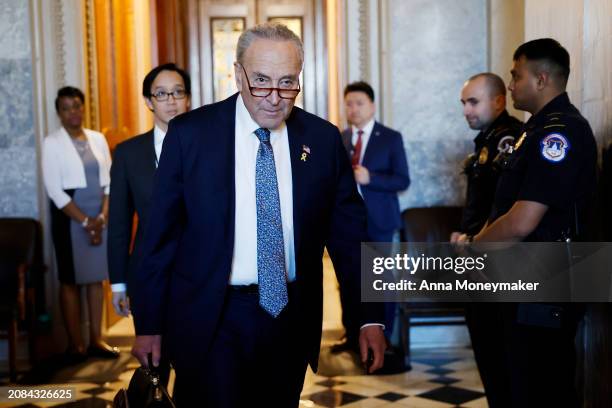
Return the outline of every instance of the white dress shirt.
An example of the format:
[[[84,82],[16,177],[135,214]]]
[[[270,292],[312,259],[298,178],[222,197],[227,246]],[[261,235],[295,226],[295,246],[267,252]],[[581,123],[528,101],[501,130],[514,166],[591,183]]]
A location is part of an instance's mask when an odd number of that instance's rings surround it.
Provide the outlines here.
[[[359,164],[362,164],[363,158],[375,123],[375,119],[373,117],[361,130],[363,131],[362,138],[362,145],[360,153]],[[353,125],[352,128],[352,144],[354,148],[358,140],[358,134],[359,128]]]
[[[163,143],[166,133],[156,125],[155,124],[153,133],[154,135],[154,147],[157,160],[156,161],[156,167],[158,165],[162,151]]]
[[[230,280],[230,285],[246,285],[258,283],[257,250],[257,219],[255,173],[257,153],[260,143],[254,131],[261,127],[251,117],[240,95],[236,101],[235,134],[235,189],[236,193],[235,228],[233,256]],[[295,280],[295,257],[293,219],[293,205],[292,172],[287,128],[284,121],[277,129],[270,129],[270,141],[273,148],[280,202],[285,258],[286,273],[289,281]]]

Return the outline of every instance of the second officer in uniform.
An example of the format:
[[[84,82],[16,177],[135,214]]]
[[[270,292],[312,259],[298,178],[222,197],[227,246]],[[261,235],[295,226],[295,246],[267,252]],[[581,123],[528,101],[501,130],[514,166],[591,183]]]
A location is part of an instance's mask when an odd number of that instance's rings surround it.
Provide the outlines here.
[[[466,158],[463,167],[463,171],[467,177],[466,203],[463,212],[461,227],[461,231],[470,235],[478,233],[485,223],[490,213],[499,175],[499,168],[495,163],[495,159],[509,148],[520,134],[523,124],[520,120],[510,115],[506,109],[506,91],[504,81],[494,73],[480,73],[469,78],[464,85],[461,94],[461,101],[464,115],[471,129],[480,131],[474,140],[475,151]]]
[[[463,167],[463,171],[467,177],[466,203],[462,214],[461,231],[469,235],[476,235],[485,224],[490,214],[497,185],[501,170],[499,165],[500,161],[518,138],[523,126],[522,122],[509,114],[506,109],[506,88],[504,82],[498,75],[491,73],[481,73],[468,78],[461,91],[461,101],[464,115],[470,128],[480,131],[474,140],[475,151],[466,158]],[[504,386],[503,381],[496,373],[499,368],[498,353],[499,346],[496,342],[502,332],[500,321],[501,310],[499,304],[490,304],[470,303],[465,308],[466,320],[477,364],[486,393],[489,406],[493,407],[497,406],[500,393],[499,389]],[[461,233],[455,231],[451,236],[451,242],[455,242]]]
[[[587,209],[593,199],[595,188],[597,157],[597,146],[589,123],[571,103],[565,90],[570,72],[570,58],[568,52],[554,39],[538,39],[523,44],[515,52],[510,86],[515,108],[529,112],[532,116],[525,125],[525,131],[517,141],[505,163],[496,193],[492,213],[485,228],[472,238],[466,235],[460,237],[459,242],[545,242],[582,239]],[[579,305],[563,304],[515,303],[503,308],[503,335],[497,340],[500,365],[496,373],[503,378],[504,387],[500,390],[499,407],[577,407],[581,405],[574,383],[576,368],[574,339],[578,322],[580,318]],[[527,266],[517,262],[516,268]]]

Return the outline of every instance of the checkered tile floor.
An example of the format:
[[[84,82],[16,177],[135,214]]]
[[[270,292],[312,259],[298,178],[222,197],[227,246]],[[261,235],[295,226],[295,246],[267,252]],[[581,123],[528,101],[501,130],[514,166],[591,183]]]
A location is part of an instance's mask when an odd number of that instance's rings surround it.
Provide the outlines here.
[[[487,406],[479,376],[470,350],[460,349],[420,350],[414,352],[411,371],[402,374],[382,376],[369,376],[359,375],[326,377],[317,375],[308,370],[300,403],[300,408],[334,407],[359,408],[390,407],[419,408],[443,408],[447,407],[486,408]],[[101,408],[110,407],[113,397],[120,388],[125,387],[138,363],[131,361],[115,381],[100,383],[76,383],[63,385],[76,387],[76,401],[68,403],[12,405],[0,403],[0,407],[14,406],[31,408],[42,407]],[[123,351],[128,352],[127,347]]]
[[[382,376],[348,376],[322,377],[309,372],[304,387],[300,407],[353,407],[357,408],[390,407],[419,408],[443,408],[447,407],[486,408],[487,405],[479,375],[474,362],[471,350],[459,349],[421,350],[413,352],[412,371],[403,374]]]
[[[321,366],[325,363],[336,368],[333,376],[321,376],[308,370],[301,398],[300,408],[335,407],[352,408],[400,407],[409,408],[443,408],[447,407],[486,408],[487,404],[471,350],[466,348],[426,349],[413,350],[411,371],[402,374],[385,376],[371,376],[357,375],[362,371],[345,352],[337,356],[330,355],[328,348],[338,340],[341,334],[341,312],[337,290],[337,284],[329,258],[324,257],[324,312]],[[86,382],[63,384],[76,387],[76,401],[65,404],[54,403],[17,406],[30,408],[43,407],[98,408],[110,407],[112,399],[120,388],[126,387],[138,364],[132,359],[125,366],[124,371],[118,370],[116,379],[99,383]],[[123,353],[128,355],[133,334],[133,324],[131,319],[122,319],[110,332],[109,343],[119,345]],[[254,406],[266,407],[259,397]],[[0,378],[0,385],[6,385],[8,378]],[[90,370],[95,369],[96,362],[92,360]],[[0,403],[0,407],[16,406],[4,404]]]

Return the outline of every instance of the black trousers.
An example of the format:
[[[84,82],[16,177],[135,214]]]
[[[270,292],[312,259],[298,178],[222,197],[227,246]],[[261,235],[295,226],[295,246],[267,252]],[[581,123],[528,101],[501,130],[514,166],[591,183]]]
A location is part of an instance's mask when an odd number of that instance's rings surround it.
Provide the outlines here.
[[[466,321],[470,336],[476,362],[485,391],[488,404],[490,408],[508,407],[510,402],[508,392],[510,380],[510,374],[506,367],[506,360],[505,333],[502,308],[506,305],[500,303],[470,303],[465,306]]]
[[[575,384],[576,363],[575,336],[580,315],[570,313],[561,327],[554,328],[522,323],[517,318],[518,303],[475,303],[467,307],[467,320],[476,359],[490,408],[530,408],[551,407],[578,408],[580,404]]]
[[[304,334],[296,317],[291,303],[292,291],[290,283],[289,303],[276,319],[271,316],[260,307],[257,293],[229,289],[219,325],[211,347],[200,370],[196,372],[176,372],[175,400],[178,407],[204,407],[225,408],[259,406],[290,408],[298,406],[307,365],[306,348],[302,346]]]

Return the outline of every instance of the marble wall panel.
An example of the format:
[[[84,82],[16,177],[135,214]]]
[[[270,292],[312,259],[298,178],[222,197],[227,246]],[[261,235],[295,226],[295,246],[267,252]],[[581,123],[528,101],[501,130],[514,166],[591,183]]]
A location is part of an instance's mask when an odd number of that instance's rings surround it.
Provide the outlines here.
[[[17,0],[0,0],[0,14],[2,17],[0,20],[0,55],[3,58],[18,59],[30,58],[30,54],[29,19],[29,10],[27,1]]]
[[[412,182],[408,191],[399,195],[402,208],[444,205],[462,205],[464,200],[465,177],[460,174],[460,163],[473,147],[472,139],[476,135],[467,126],[462,114],[462,108],[459,100],[462,84],[470,75],[487,70],[487,0],[393,0],[389,3],[391,42],[390,48],[392,123],[387,124],[402,132],[407,152]]]
[[[612,112],[610,108],[612,104],[612,45],[612,3],[608,0],[586,0],[584,11],[584,44],[582,73],[583,97],[582,112],[590,123],[600,146],[607,146],[612,140]]]
[[[507,86],[511,78],[510,72],[513,61],[513,55],[515,50],[524,42],[525,4],[525,0],[489,0],[490,7],[488,27],[489,25],[489,42],[488,47],[489,71],[501,76]],[[508,111],[518,118],[523,119],[525,116],[524,112],[516,110],[512,105],[510,98],[508,98]]]
[[[0,10],[3,17],[0,21],[0,96],[0,167],[0,217],[31,217],[38,218],[37,178],[37,156],[34,129],[32,68],[28,2],[24,1],[0,0]]]
[[[19,147],[27,149],[35,149],[35,142],[33,125],[31,59],[2,59],[0,61],[0,92],[3,96],[0,100],[0,140],[0,148]]]
[[[612,34],[612,3],[608,0],[525,0],[525,36],[527,40],[542,37],[553,37],[560,41],[571,55],[571,72],[568,88],[568,92],[572,101],[590,122],[600,147],[608,145],[612,140],[612,114],[610,110],[612,103]]]
[[[21,147],[12,147],[8,148],[0,148],[0,217],[27,217],[38,218],[37,185],[37,157],[35,149],[25,149]]]
[[[583,75],[582,71],[583,63],[583,46],[584,32],[589,28],[584,26],[584,0],[525,0],[525,40],[527,41],[538,38],[551,37],[560,42],[570,53],[571,61],[571,73],[567,88],[571,101],[581,110],[583,95]]]

